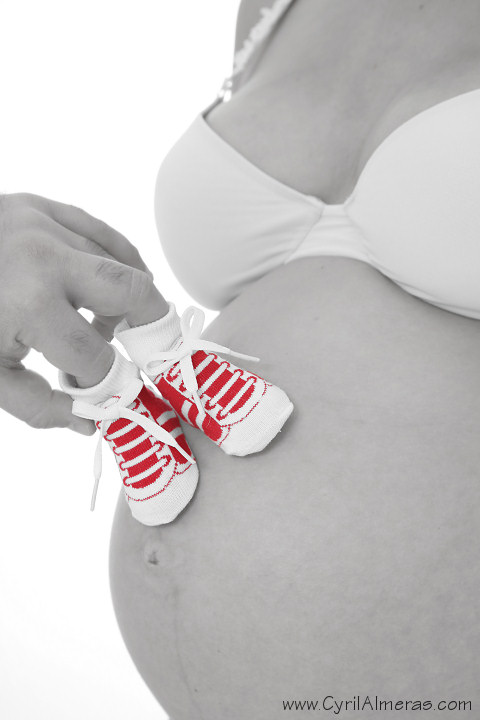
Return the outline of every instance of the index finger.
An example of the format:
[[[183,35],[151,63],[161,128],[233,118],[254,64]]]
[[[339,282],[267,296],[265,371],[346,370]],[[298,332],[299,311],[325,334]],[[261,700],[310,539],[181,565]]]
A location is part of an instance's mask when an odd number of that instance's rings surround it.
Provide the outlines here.
[[[45,200],[52,219],[66,228],[95,242],[119,262],[141,270],[153,278],[153,274],[149,271],[138,250],[127,238],[104,222],[90,215],[85,211],[74,206],[51,200]]]

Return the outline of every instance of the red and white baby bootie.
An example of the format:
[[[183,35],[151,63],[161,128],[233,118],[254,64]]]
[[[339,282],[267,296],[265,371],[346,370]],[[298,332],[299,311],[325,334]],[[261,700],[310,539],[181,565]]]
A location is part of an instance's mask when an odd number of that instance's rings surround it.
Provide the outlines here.
[[[93,510],[102,467],[101,452],[104,437],[114,452],[122,480],[126,499],[134,518],[143,524],[152,526],[171,522],[184,508],[193,496],[198,480],[198,470],[196,462],[183,434],[178,418],[170,406],[152,391],[144,386],[136,366],[114,348],[115,358],[112,368],[102,382],[91,388],[81,389],[73,385],[73,379],[64,373],[60,373],[60,386],[74,400],[72,410],[75,415],[94,420],[100,432],[95,455],[94,469],[95,481],[91,509]]]
[[[125,320],[116,327],[115,336],[122,344],[132,359],[154,383],[162,395],[182,418],[191,425],[199,428],[228,454],[241,456],[260,451],[276,436],[293,410],[293,404],[282,390],[249,371],[237,367],[217,353],[230,354],[248,360],[259,360],[233,351],[228,348],[200,338],[204,322],[204,314],[199,308],[189,307],[180,319],[171,302],[168,314],[156,322],[130,329]]]

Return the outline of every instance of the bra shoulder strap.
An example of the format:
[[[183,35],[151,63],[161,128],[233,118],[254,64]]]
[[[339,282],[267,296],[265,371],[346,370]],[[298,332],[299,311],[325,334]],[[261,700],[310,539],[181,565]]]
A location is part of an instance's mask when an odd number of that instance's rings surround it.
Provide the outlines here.
[[[234,55],[233,68],[231,73],[224,81],[219,93],[219,99],[223,99],[226,94],[231,90],[234,79],[241,74],[249,62],[252,56],[260,45],[271,35],[275,26],[285,13],[294,0],[276,0],[270,8],[263,7],[260,11],[261,16],[257,23],[252,27],[242,46]]]

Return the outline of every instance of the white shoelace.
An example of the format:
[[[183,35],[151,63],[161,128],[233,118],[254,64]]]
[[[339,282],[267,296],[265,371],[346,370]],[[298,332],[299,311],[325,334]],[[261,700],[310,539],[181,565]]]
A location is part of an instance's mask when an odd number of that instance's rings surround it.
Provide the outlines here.
[[[143,386],[142,380],[134,377],[116,402],[105,408],[78,400],[73,401],[72,411],[74,415],[101,423],[94,458],[94,474],[95,480],[91,503],[91,510],[94,511],[97,492],[102,471],[102,442],[106,424],[122,418],[139,425],[158,441],[175,448],[191,463],[195,462],[194,458],[185,451],[168,432],[154,421],[137,412],[132,410],[128,407],[137,397]]]
[[[197,350],[227,354],[246,360],[257,362],[259,358],[236,352],[227,347],[200,338],[203,329],[205,314],[201,309],[191,306],[186,309],[180,320],[182,343],[178,348],[155,354],[145,366],[145,371],[150,377],[156,374],[163,374],[178,362],[185,387],[192,396],[202,419],[205,417],[206,413],[198,393],[198,383],[192,361],[192,354]]]

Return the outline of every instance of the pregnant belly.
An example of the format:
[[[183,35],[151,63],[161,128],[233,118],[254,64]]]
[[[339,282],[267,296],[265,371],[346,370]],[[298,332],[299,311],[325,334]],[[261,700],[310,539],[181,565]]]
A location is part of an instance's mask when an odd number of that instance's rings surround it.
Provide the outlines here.
[[[129,651],[149,687],[174,720],[274,720],[283,716],[282,699],[351,699],[357,695],[409,700],[480,700],[478,647],[480,638],[478,596],[480,425],[480,327],[477,321],[453,315],[410,296],[362,262],[337,258],[314,258],[282,267],[251,287],[219,315],[205,336],[263,359],[257,372],[286,389],[296,409],[279,437],[264,452],[245,458],[227,457],[194,429],[186,433],[199,461],[201,480],[193,502],[172,525],[147,529],[132,520],[122,497],[117,508],[111,544],[111,583],[116,614]]]

